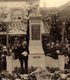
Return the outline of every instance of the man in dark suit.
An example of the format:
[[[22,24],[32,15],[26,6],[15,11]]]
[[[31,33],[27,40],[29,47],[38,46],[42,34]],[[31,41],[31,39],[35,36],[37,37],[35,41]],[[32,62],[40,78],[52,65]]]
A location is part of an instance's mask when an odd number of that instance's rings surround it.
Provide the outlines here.
[[[7,54],[7,47],[5,46],[3,46],[3,48],[1,56],[1,65],[2,69],[1,67],[2,72],[4,70],[6,70],[7,66],[6,56]]]
[[[15,54],[16,52],[16,55],[20,62],[21,67],[21,71],[23,72],[21,72],[22,74],[25,70],[25,73],[28,73],[28,58],[29,50],[27,44],[26,40],[25,42],[24,40],[23,44],[18,44],[16,50],[14,48],[13,52],[14,51]],[[25,65],[25,69],[23,66],[23,62]]]

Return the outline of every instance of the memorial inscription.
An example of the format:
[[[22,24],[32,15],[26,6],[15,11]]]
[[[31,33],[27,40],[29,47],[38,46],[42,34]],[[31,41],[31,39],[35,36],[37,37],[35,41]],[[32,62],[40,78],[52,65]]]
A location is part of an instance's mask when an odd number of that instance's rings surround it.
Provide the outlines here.
[[[32,32],[31,30],[32,34],[32,40],[40,40],[40,25],[33,25],[31,26]]]

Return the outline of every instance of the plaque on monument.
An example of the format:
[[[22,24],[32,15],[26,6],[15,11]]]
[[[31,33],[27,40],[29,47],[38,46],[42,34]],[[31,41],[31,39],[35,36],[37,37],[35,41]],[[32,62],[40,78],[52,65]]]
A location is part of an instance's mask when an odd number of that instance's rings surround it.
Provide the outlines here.
[[[40,40],[40,25],[33,25],[31,26],[32,32],[31,30],[32,34],[32,40]]]

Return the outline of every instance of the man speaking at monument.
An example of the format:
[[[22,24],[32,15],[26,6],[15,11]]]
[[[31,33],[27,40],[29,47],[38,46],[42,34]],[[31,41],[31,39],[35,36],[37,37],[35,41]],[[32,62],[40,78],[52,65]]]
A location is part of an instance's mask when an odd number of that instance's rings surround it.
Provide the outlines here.
[[[23,43],[21,45],[19,44],[17,45],[17,49],[16,50],[17,53],[16,53],[17,57],[19,60],[20,61],[21,71],[22,74],[25,72],[25,73],[28,73],[28,54],[29,54],[29,50],[27,46],[27,42],[26,41],[23,41]],[[15,56],[15,52],[14,53],[15,49],[13,49],[13,51]],[[23,66],[23,63],[24,63],[24,66]],[[25,67],[24,66],[25,66]]]

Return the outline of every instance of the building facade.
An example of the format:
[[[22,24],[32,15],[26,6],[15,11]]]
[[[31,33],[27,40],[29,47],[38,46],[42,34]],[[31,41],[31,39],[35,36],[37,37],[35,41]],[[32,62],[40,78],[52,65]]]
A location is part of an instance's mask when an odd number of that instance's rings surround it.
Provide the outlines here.
[[[23,14],[24,16],[23,9],[21,8],[11,8],[8,14],[7,13],[7,18],[2,21],[0,19],[0,44],[6,45],[10,45],[14,43],[15,39],[16,37],[18,41],[18,42],[22,42],[24,39],[26,34],[27,28],[27,26],[24,22]],[[9,15],[9,16],[8,17],[8,15]]]

